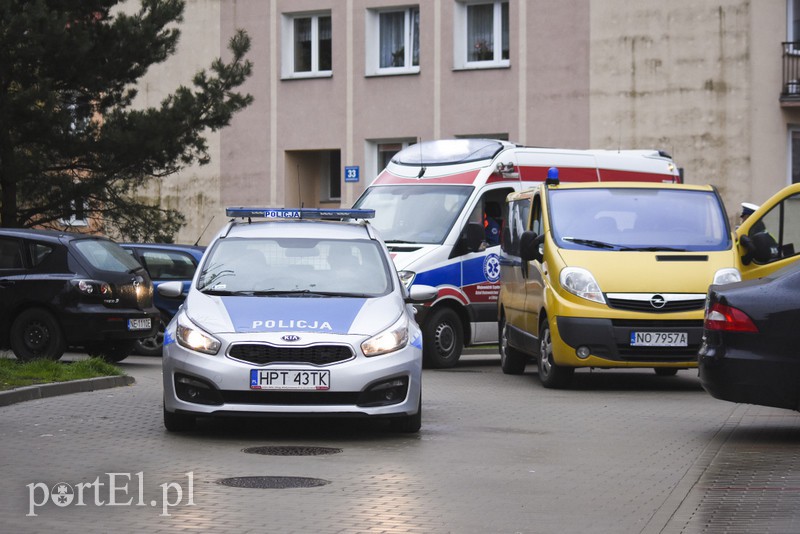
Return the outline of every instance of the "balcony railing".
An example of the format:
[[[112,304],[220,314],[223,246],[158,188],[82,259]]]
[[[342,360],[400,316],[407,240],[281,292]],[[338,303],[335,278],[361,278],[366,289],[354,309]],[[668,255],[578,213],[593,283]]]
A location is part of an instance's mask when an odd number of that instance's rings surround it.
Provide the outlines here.
[[[780,98],[781,102],[791,105],[800,105],[800,41],[794,41],[790,42],[783,42],[783,83]]]

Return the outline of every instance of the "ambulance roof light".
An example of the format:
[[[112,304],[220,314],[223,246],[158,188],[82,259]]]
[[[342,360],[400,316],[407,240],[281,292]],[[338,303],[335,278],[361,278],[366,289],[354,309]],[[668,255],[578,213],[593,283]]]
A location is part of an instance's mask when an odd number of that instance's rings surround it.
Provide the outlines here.
[[[358,219],[367,219],[375,217],[375,210],[371,209],[328,209],[306,208],[271,208],[249,207],[228,207],[226,210],[226,216],[230,217],[251,218],[282,219],[343,219],[347,218]]]
[[[548,170],[547,177],[546,182],[545,180],[546,185],[557,185],[560,183],[559,178],[559,172],[557,167],[550,167]]]

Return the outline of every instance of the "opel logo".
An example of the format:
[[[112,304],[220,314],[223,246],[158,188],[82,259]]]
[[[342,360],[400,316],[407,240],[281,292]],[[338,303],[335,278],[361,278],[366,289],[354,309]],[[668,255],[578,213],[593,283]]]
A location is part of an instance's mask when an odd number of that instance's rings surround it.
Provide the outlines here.
[[[299,341],[300,337],[296,335],[285,335],[280,338],[284,341],[288,342],[292,342]]]
[[[666,304],[666,300],[661,294],[656,294],[651,297],[650,302],[651,306],[656,309],[662,309]]]

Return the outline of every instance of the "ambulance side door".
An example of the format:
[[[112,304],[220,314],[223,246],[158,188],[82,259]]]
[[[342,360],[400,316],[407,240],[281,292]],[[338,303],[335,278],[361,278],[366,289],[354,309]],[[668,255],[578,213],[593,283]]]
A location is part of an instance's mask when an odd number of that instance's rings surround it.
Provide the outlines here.
[[[745,221],[735,232],[735,245],[737,260],[737,266],[745,280],[763,277],[795,261],[800,259],[800,184],[794,184],[781,190],[768,200]]]

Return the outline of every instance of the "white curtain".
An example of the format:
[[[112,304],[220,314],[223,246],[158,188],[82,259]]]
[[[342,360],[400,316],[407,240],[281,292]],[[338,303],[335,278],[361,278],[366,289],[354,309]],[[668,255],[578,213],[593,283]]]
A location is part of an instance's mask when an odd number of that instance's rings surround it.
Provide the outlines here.
[[[468,56],[469,61],[486,61],[494,59],[494,51],[493,18],[494,8],[493,4],[480,4],[476,5],[469,5],[467,9],[467,34]]]
[[[405,67],[404,31],[405,25],[405,12],[388,12],[380,14],[379,33],[380,31],[380,68],[399,67]]]

